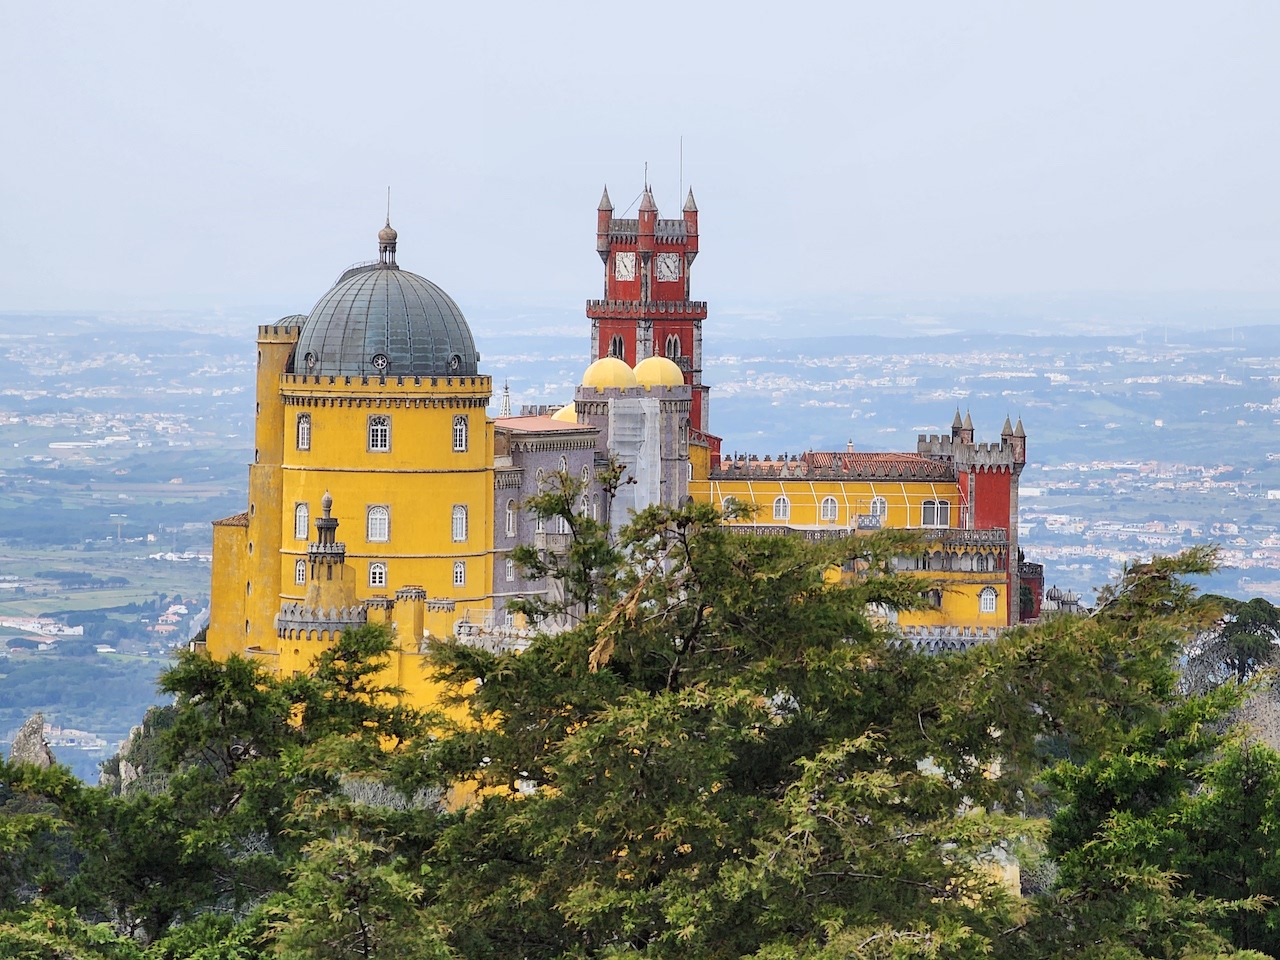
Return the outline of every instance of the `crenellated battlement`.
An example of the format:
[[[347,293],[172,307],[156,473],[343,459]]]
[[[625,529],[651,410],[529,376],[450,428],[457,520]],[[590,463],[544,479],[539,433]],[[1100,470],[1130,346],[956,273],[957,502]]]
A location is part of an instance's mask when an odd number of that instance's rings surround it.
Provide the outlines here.
[[[954,463],[958,471],[964,472],[970,469],[985,470],[1012,469],[1020,464],[1015,446],[1008,442],[967,443],[946,435],[931,435],[919,434],[917,444],[917,451],[920,456],[936,460],[946,460]]]
[[[638,300],[587,300],[586,305],[586,312],[589,319],[628,319],[651,316],[664,316],[687,317],[697,319],[707,319],[707,301],[676,300],[670,301]]]

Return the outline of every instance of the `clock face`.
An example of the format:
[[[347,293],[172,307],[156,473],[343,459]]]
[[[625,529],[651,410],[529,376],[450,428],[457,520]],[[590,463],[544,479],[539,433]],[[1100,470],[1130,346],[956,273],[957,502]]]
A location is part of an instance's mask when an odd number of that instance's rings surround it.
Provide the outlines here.
[[[635,279],[636,267],[636,254],[632,252],[617,252],[615,256],[615,279],[621,281],[629,281]]]
[[[655,276],[658,281],[668,282],[679,280],[681,275],[681,255],[677,253],[660,253],[655,258]]]

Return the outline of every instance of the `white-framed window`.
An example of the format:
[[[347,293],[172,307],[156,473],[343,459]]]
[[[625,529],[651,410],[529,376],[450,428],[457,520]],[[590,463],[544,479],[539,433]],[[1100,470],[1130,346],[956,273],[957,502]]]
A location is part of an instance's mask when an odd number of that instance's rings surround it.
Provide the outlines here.
[[[737,500],[731,496],[725,496],[722,501],[721,508],[723,513],[726,513],[736,506]]]
[[[453,566],[453,582],[454,586],[464,586],[466,581],[466,566],[465,561],[456,561]]]
[[[559,462],[559,472],[563,473],[567,473],[568,469],[568,462],[566,456],[561,456]]]
[[[389,542],[389,508],[383,505],[375,505],[369,507],[367,511],[367,525],[366,538],[368,542]]]
[[[454,505],[452,509],[452,540],[455,542],[466,542],[468,535],[468,513],[466,505]]]
[[[514,627],[515,622],[514,613],[507,610],[504,615],[504,626],[509,629]]]
[[[600,495],[597,493],[592,496],[592,510],[591,515],[593,521],[599,521],[599,515]]]
[[[535,472],[535,483],[538,489],[540,490],[545,478],[545,471],[540,467]]]
[[[869,510],[870,515],[875,517],[884,518],[887,514],[887,502],[885,498],[880,496],[874,496],[870,503]]]
[[[672,334],[667,337],[665,343],[664,356],[673,359],[681,356],[681,344],[679,336]]]
[[[687,466],[687,481],[693,481],[694,477],[694,470],[692,462],[688,462],[686,466]]]
[[[306,451],[310,450],[311,442],[311,415],[308,413],[299,413],[296,419],[296,449],[300,451]]]
[[[980,612],[988,614],[996,612],[998,596],[997,591],[991,587],[986,587],[979,594]]]
[[[515,565],[512,559],[508,558],[505,562],[505,578],[506,582],[513,582],[515,579]]]
[[[773,503],[773,519],[778,520],[789,520],[790,512],[790,504],[787,496],[778,496]]]
[[[368,581],[370,587],[386,587],[387,583],[387,565],[382,562],[370,562],[368,572]]]
[[[307,564],[305,560],[300,558],[295,561],[295,585],[305,585],[307,577]]]
[[[505,528],[506,536],[510,538],[515,537],[517,533],[517,510],[514,500],[508,500],[506,507],[505,522]]]
[[[835,498],[828,496],[821,501],[820,515],[822,521],[834,523],[838,517],[838,505]]]
[[[685,420],[681,422],[678,433],[678,451],[680,456],[686,456],[688,452],[688,444],[690,425],[690,421]]]
[[[580,475],[582,484],[587,485],[590,480],[590,471],[588,466],[584,464],[581,470],[581,474]]]
[[[468,433],[469,427],[467,415],[458,415],[453,418],[453,430],[452,435],[454,452],[467,452],[468,448]]]
[[[372,452],[390,452],[390,417],[386,415],[373,415],[368,418],[368,449]]]
[[[570,533],[570,527],[568,519],[562,515],[557,515],[555,519],[556,523],[556,532],[562,535],[566,535]]]
[[[545,533],[545,518],[539,515],[535,517],[535,533],[540,534]]]
[[[623,337],[620,335],[616,335],[611,338],[608,355],[625,361],[625,351]]]
[[[948,501],[942,500],[935,501],[927,500],[922,503],[921,516],[921,525],[927,527],[950,527],[950,505]]]
[[[309,519],[309,507],[307,503],[298,503],[295,505],[294,526],[294,533],[295,539],[306,541],[309,537],[310,526]]]

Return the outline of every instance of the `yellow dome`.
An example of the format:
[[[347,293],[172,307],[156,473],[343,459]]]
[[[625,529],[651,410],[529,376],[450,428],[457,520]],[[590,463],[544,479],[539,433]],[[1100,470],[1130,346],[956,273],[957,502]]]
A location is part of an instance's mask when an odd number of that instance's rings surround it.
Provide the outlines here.
[[[577,423],[578,421],[574,402],[570,403],[562,407],[552,415],[552,419],[555,420],[570,423]]]
[[[634,369],[635,378],[638,384],[647,388],[656,386],[671,387],[681,386],[685,383],[683,374],[679,367],[669,358],[657,356],[652,356],[640,362]]]
[[[637,386],[637,379],[631,368],[623,361],[614,357],[604,357],[594,362],[588,367],[583,376],[582,385],[586,387],[593,387],[598,391],[608,388],[631,388]]]

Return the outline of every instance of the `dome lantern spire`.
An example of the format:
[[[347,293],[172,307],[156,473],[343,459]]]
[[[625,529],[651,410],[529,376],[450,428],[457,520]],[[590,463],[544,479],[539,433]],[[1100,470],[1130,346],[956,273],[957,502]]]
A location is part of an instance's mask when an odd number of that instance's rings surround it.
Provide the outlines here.
[[[396,268],[395,256],[398,236],[397,231],[390,225],[390,187],[388,187],[387,196],[387,213],[385,226],[378,232],[379,250],[379,263],[383,266],[389,268]]]

